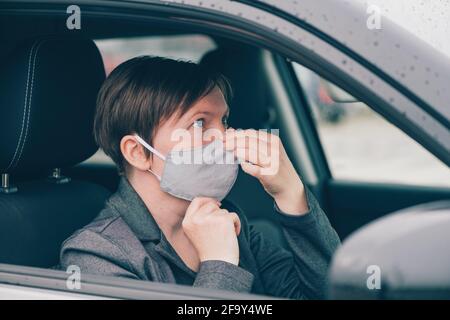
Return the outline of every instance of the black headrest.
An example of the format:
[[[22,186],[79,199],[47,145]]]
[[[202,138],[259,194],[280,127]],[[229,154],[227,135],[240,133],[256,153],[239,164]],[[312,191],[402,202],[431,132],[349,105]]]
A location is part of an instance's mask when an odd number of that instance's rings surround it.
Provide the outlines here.
[[[92,132],[93,119],[97,93],[105,77],[105,72],[101,56],[93,41],[81,38],[48,36],[28,40],[16,48],[10,57],[4,60],[0,70],[0,172],[25,174],[46,171],[52,168],[62,168],[74,165],[86,159],[94,153],[97,149]]]
[[[264,72],[262,50],[255,48],[241,45],[239,46],[229,46],[223,47],[210,51],[202,58],[200,63],[216,70],[225,75],[230,81],[233,88],[234,97],[230,105],[230,113],[229,124],[236,128],[251,128],[258,129],[263,128],[267,117],[267,85]]]

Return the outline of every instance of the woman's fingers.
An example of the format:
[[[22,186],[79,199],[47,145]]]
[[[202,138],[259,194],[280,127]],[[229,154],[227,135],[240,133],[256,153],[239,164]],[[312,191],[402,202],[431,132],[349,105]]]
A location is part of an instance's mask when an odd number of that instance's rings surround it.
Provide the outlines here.
[[[268,132],[260,132],[250,129],[251,130],[235,131],[227,134],[224,142],[225,144],[225,149],[234,151],[237,158],[262,167],[266,167],[271,165],[272,161],[277,161],[279,156],[278,143],[272,143],[272,141],[277,141],[278,137],[267,133]]]
[[[183,230],[197,251],[200,261],[213,260],[222,260],[233,264],[238,265],[239,261],[239,247],[237,239],[236,232],[240,232],[240,222],[236,221],[236,217],[228,212],[226,209],[219,209],[213,201],[205,204],[200,210],[191,214],[191,216],[185,216],[182,223]],[[215,209],[210,211],[213,206]]]
[[[214,208],[220,207],[221,203],[215,199],[207,197],[195,197],[191,202],[186,212],[186,216],[188,216],[196,212],[203,211],[205,208],[202,207],[207,206],[207,208]]]
[[[204,204],[198,209],[197,214],[206,215],[211,213],[218,209],[220,209],[218,204],[216,201],[212,201]]]
[[[214,213],[218,216],[216,217],[220,216],[224,219],[231,222],[233,224],[236,235],[237,237],[240,233],[241,229],[241,223],[238,215],[234,212],[229,212],[229,211],[225,209],[222,209],[217,211]]]
[[[243,130],[239,130],[231,129],[225,132],[225,139],[229,139],[243,137],[248,137],[255,138],[261,141],[261,142],[265,142],[269,143],[273,140],[275,136],[267,132],[268,131],[249,129]]]
[[[260,178],[261,174],[261,167],[258,166],[249,162],[245,162],[245,161],[240,164],[243,171],[252,176],[256,178]]]
[[[246,162],[250,162],[252,164],[257,165],[262,168],[269,167],[271,163],[271,159],[263,152],[256,150],[253,148],[236,148],[234,151],[235,156],[239,159]]]
[[[224,139],[224,145],[226,150],[231,150],[237,147],[252,146],[266,151],[270,150],[271,145],[270,140],[268,141],[252,134],[253,135],[247,135],[241,134],[237,135],[231,134],[233,135],[226,135]]]

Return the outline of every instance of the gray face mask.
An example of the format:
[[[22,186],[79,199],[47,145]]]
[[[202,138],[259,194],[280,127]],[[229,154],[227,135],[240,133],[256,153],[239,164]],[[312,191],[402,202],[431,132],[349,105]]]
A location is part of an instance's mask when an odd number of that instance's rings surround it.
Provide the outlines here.
[[[147,143],[139,136],[135,135],[136,139],[147,149],[165,162],[162,177],[159,176],[149,169],[147,169],[159,179],[161,189],[166,192],[176,197],[191,201],[196,197],[210,197],[222,201],[231,189],[235,182],[238,174],[239,167],[238,162],[235,158],[233,152],[224,149],[223,142],[217,139],[207,145],[186,150],[173,150],[166,156],[163,155]]]

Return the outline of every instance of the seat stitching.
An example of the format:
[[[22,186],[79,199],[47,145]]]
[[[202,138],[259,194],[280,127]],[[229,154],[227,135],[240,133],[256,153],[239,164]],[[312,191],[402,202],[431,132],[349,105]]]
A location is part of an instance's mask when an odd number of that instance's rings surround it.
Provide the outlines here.
[[[49,39],[46,39],[39,43],[38,47],[36,49],[35,54],[33,60],[33,67],[31,83],[30,90],[30,97],[28,101],[28,105],[27,123],[26,128],[25,135],[20,151],[19,156],[16,161],[14,167],[15,165],[16,167],[20,160],[23,153],[23,150],[26,143],[29,129],[29,123],[31,111],[31,109],[32,103],[31,105],[33,90],[34,78],[36,66],[36,61],[38,54],[40,48],[41,48],[42,44],[46,42]]]
[[[40,40],[38,40],[33,43],[29,55],[28,69],[27,74],[27,80],[25,93],[24,100],[24,104],[23,115],[21,131],[20,133],[18,142],[13,156],[8,166],[5,171],[8,171],[12,164],[13,164],[20,146],[22,138],[25,121],[26,116],[25,116],[27,108],[28,93],[30,74],[30,66],[31,64],[33,51],[35,48],[40,42]]]

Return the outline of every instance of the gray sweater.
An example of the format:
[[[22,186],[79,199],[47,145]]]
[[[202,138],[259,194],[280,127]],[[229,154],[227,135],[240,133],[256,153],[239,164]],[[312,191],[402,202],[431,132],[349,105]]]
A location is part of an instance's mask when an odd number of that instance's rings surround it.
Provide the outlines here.
[[[306,187],[306,195],[310,211],[301,217],[284,214],[274,203],[274,214],[278,217],[288,244],[288,251],[266,239],[248,223],[244,213],[230,201],[222,200],[222,207],[237,213],[241,221],[241,232],[238,237],[240,256],[238,266],[219,260],[202,261],[198,273],[191,270],[180,258],[163,234],[142,200],[126,179],[122,176],[118,189],[107,201],[105,207],[93,222],[77,231],[62,244],[60,255],[60,268],[65,269],[70,265],[78,265],[83,273],[98,274],[169,283],[185,284],[194,286],[260,294],[298,299],[320,299],[325,297],[328,267],[333,253],[339,245],[339,239],[311,191]]]

